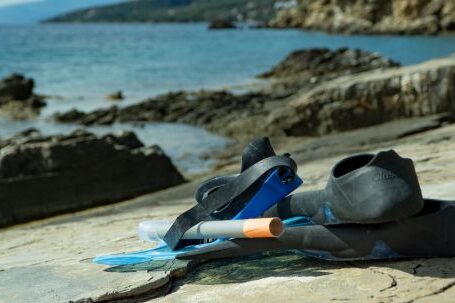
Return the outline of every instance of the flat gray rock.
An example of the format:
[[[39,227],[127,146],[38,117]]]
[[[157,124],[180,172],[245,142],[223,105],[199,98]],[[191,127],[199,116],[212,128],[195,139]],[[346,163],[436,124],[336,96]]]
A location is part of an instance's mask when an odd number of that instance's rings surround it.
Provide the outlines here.
[[[101,302],[124,298],[151,297],[165,293],[169,290],[171,280],[186,273],[187,262],[179,261],[148,272],[149,267],[132,269],[124,268],[112,268],[94,264],[90,261],[97,255],[141,250],[153,247],[152,243],[140,242],[136,236],[137,224],[142,220],[173,217],[187,208],[192,201],[193,184],[185,184],[166,191],[140,197],[120,204],[98,208],[74,214],[66,215],[0,230],[0,302]]]

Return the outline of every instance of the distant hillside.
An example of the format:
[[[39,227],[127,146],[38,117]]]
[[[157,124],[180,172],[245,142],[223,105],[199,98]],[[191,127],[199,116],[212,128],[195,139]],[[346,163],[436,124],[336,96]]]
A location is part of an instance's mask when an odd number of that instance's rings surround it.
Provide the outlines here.
[[[168,0],[136,0],[118,4],[96,7],[80,10],[65,14],[46,20],[46,22],[178,22],[209,21],[217,19],[224,19],[232,21],[254,20],[257,21],[268,21],[275,15],[274,4],[277,0]]]
[[[11,5],[7,5],[0,0],[0,24],[13,24],[34,23],[51,17],[60,14],[80,9],[97,6],[98,5],[109,5],[121,2],[126,0],[49,0],[19,1],[14,2],[10,1]]]

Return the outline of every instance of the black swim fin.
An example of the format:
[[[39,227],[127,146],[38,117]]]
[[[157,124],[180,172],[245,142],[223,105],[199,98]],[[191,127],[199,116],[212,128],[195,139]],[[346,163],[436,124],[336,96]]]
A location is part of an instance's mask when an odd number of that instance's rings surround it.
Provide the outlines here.
[[[325,189],[295,194],[286,198],[263,215],[267,217],[279,217],[283,219],[299,216],[308,216],[315,224],[366,223],[381,223],[411,216],[419,212],[423,206],[423,199],[413,163],[411,159],[401,158],[394,150],[380,152],[376,154],[360,154],[343,159],[334,166]]]
[[[216,220],[231,219],[244,209],[247,204],[255,195],[260,190],[264,180],[275,170],[288,172],[292,176],[296,176],[297,168],[296,162],[286,155],[280,156],[275,154],[268,138],[260,138],[253,141],[243,150],[241,174],[213,178],[203,183],[196,193],[196,200],[198,204],[190,209],[179,215],[165,235],[163,239],[172,250],[175,250],[190,244],[194,244],[194,241],[184,240],[182,238],[185,232],[193,226],[200,222],[210,220]]]
[[[410,257],[455,257],[455,203],[450,201],[429,200],[425,200],[424,207],[419,214],[402,220],[376,224],[315,225],[299,226],[286,228],[285,233],[278,238],[258,239],[232,239],[197,250],[179,255],[178,259],[207,260],[241,256],[266,251],[295,249],[300,250],[302,254],[327,260],[358,260],[391,259]]]

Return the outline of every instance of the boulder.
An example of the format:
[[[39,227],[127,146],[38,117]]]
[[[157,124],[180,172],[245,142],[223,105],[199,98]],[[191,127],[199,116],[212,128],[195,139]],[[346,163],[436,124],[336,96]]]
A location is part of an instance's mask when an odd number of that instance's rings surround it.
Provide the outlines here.
[[[19,74],[13,74],[0,81],[0,110],[13,118],[24,119],[39,113],[40,108],[44,107],[47,104],[43,101],[43,97],[33,94],[34,83],[33,79],[24,76]]]
[[[158,146],[144,147],[141,141],[131,132],[126,132],[116,135],[111,134],[100,137],[86,131],[76,131],[68,135],[42,136],[37,131],[31,130],[0,142],[0,226],[5,226],[62,213],[70,212],[104,204],[116,202],[179,184],[185,181],[171,161]]]

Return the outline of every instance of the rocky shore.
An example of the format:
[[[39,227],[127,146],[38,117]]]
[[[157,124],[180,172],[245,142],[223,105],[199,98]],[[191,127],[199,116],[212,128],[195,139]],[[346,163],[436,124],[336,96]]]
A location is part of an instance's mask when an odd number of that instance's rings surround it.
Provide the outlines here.
[[[343,1],[339,0],[329,1],[323,0],[299,0],[295,7],[281,10],[275,19],[271,21],[269,25],[276,28],[299,28],[311,30],[320,30],[332,33],[363,34],[435,34],[455,31],[455,2],[442,0],[415,0],[411,1],[397,0],[372,1],[366,0]]]
[[[58,113],[54,116],[57,122],[78,123],[84,125],[107,125],[116,122],[148,122],[152,121],[169,122],[177,122],[200,126],[219,134],[235,138],[244,138],[259,134],[267,134],[272,135],[283,127],[279,123],[271,125],[269,121],[280,109],[287,108],[295,96],[302,91],[309,91],[325,82],[342,76],[353,75],[363,72],[398,67],[398,63],[370,52],[342,48],[337,50],[321,49],[313,49],[297,51],[291,54],[275,67],[259,76],[270,79],[270,85],[262,90],[239,94],[223,91],[177,92],[159,96],[134,105],[120,108],[116,106],[87,113],[74,110],[64,113]]]
[[[259,134],[277,137],[282,136],[318,136],[366,127],[407,118],[423,117],[438,114],[454,115],[455,77],[455,56],[433,60],[412,66],[402,67],[398,63],[378,55],[359,50],[341,49],[332,51],[325,49],[310,49],[293,52],[274,68],[259,76],[270,80],[269,86],[261,90],[240,94],[223,91],[177,92],[159,96],[134,105],[120,108],[116,106],[87,113],[74,110],[64,113],[57,113],[54,118],[60,122],[78,123],[84,125],[104,125],[116,122],[143,122],[154,121],[177,122],[200,126],[219,134],[241,140]]]
[[[360,262],[327,262],[303,257],[293,252],[278,252],[241,258],[211,262],[195,268],[196,264],[178,261],[171,264],[162,263],[154,264],[146,263],[134,266],[120,266],[108,268],[92,264],[90,259],[100,254],[136,251],[151,248],[150,243],[140,242],[135,234],[138,223],[143,220],[154,219],[172,219],[185,210],[194,205],[193,192],[202,180],[195,180],[185,184],[116,204],[0,230],[0,301],[9,302],[181,302],[273,302],[278,301],[301,302],[302,298],[310,302],[371,302],[375,303],[410,302],[420,303],[437,302],[452,302],[455,289],[455,262],[453,258],[411,259],[396,261]],[[403,156],[413,158],[425,197],[451,199],[455,198],[455,142],[455,126],[444,124],[441,128],[399,138],[388,137],[389,142],[378,142],[390,135],[387,131],[379,137],[376,127],[368,132],[361,129],[346,137],[333,136],[331,140],[319,143],[319,148],[302,138],[290,138],[272,142],[279,147],[277,153],[292,152],[299,164],[299,174],[307,181],[298,191],[316,190],[325,186],[331,167],[341,158],[360,150],[372,152],[393,148]],[[323,152],[333,150],[335,137],[347,148],[336,155],[328,156]],[[320,155],[312,160],[307,157],[310,145]],[[415,122],[393,128],[402,131]],[[234,167],[227,167],[216,174],[228,173]],[[358,141],[362,137],[370,140]]]
[[[26,119],[38,115],[41,108],[45,106],[44,97],[36,95],[33,91],[34,87],[34,80],[19,74],[13,74],[1,80],[0,81],[0,114],[7,115],[10,117],[17,119]]]
[[[119,201],[180,184],[185,180],[169,159],[158,146],[145,147],[132,132],[125,132],[118,135],[106,135],[102,137],[83,131],[76,131],[68,135],[50,136],[43,136],[36,131],[30,130],[0,143],[0,227],[46,217],[57,214],[70,212]]]

